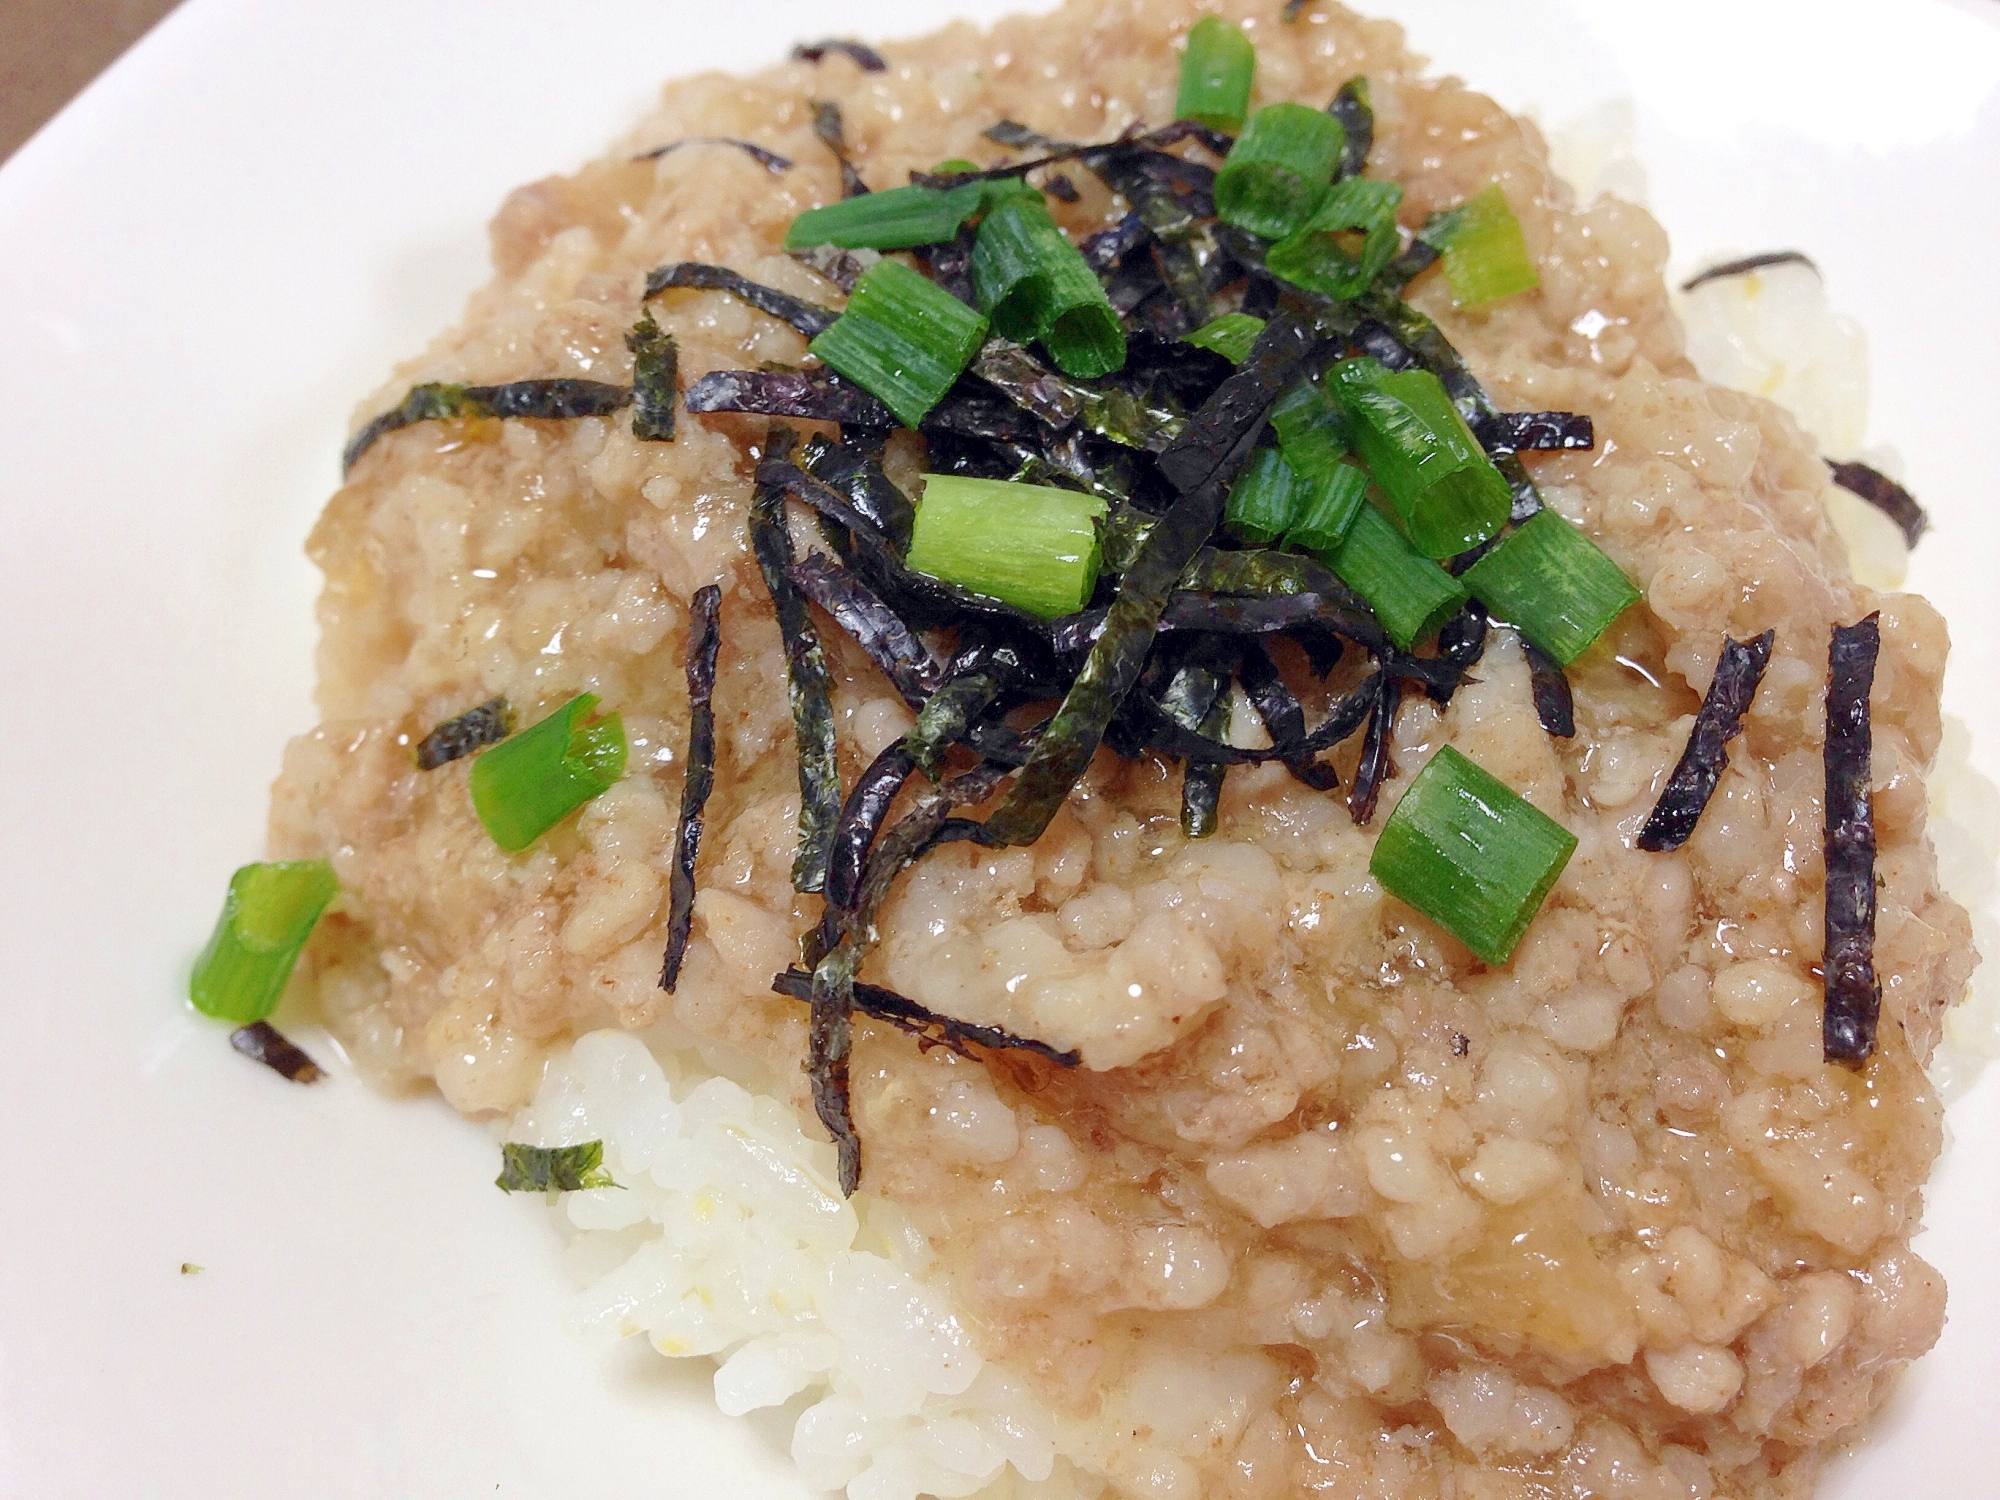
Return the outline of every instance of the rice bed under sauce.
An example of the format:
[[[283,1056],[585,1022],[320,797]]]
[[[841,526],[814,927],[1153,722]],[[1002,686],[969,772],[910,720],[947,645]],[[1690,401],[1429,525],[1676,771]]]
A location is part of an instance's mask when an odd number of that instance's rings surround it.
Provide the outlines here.
[[[1503,631],[1443,716],[1413,697],[1400,718],[1383,815],[1436,747],[1453,742],[1576,833],[1581,847],[1512,963],[1491,972],[1368,879],[1373,832],[1272,764],[1231,773],[1213,838],[1183,841],[1172,778],[1106,758],[1032,849],[946,849],[909,875],[885,911],[873,976],[939,1009],[1082,1049],[1077,1072],[919,1052],[904,1036],[858,1027],[853,1105],[870,1153],[861,1195],[841,1201],[805,1095],[803,1009],[768,992],[817,910],[786,882],[797,796],[779,642],[743,538],[756,419],[684,416],[674,444],[637,443],[621,419],[415,427],[384,439],[332,501],[311,542],[323,570],[320,728],[293,743],[275,796],[273,855],[332,857],[353,910],[323,926],[308,959],[328,1020],[378,1075],[430,1078],[468,1113],[515,1113],[512,1140],[603,1140],[618,1190],[565,1195],[585,1328],[719,1359],[718,1397],[733,1412],[810,1395],[793,1444],[807,1482],[869,1500],[933,1493],[1422,1496],[1764,1496],[1808,1493],[1818,1458],[1940,1328],[1943,1284],[1907,1247],[1940,1131],[1923,1064],[1973,962],[1965,914],[1939,892],[1923,826],[1946,632],[1923,600],[1857,588],[1825,515],[1826,468],[1778,408],[1696,380],[1661,282],[1666,237],[1644,212],[1606,197],[1579,211],[1526,130],[1477,93],[1419,76],[1395,29],[1322,4],[1283,27],[1273,5],[1225,5],[1257,42],[1259,98],[1322,101],[1365,72],[1378,115],[1373,172],[1406,184],[1405,224],[1499,181],[1538,259],[1541,290],[1460,315],[1435,279],[1413,291],[1505,406],[1589,412],[1598,449],[1537,459],[1541,487],[1648,595],[1574,671],[1579,736],[1555,743],[1536,724],[1520,650]],[[832,291],[777,249],[792,216],[839,191],[808,101],[838,100],[860,170],[879,187],[949,156],[992,158],[978,131],[1003,116],[1076,140],[1170,118],[1188,5],[1125,0],[883,48],[891,70],[867,75],[844,58],[683,82],[603,161],[515,192],[493,224],[496,277],[454,329],[362,406],[365,419],[421,380],[624,379],[643,272],[673,259],[712,261],[820,301]],[[1873,702],[1884,1040],[1863,1075],[1819,1064],[1820,700],[1829,628],[1879,608],[1884,642]],[[634,746],[628,777],[520,858],[498,851],[466,805],[463,765],[416,773],[408,747],[434,723],[501,692],[531,721],[585,689],[622,711]],[[685,599],[712,580],[724,584],[718,768],[694,934],[678,997],[657,989],[684,702]],[[1777,648],[1717,796],[1685,850],[1648,856],[1628,847],[1681,743],[1722,639],[1770,628]],[[654,312],[680,342],[683,376],[802,357],[799,335],[723,296],[674,292]],[[845,779],[910,719],[859,652],[830,637]],[[800,163],[781,177],[727,147],[629,163],[633,152],[689,135],[749,136]],[[1107,199],[1081,172],[1082,202],[1052,205],[1073,234],[1104,222]]]

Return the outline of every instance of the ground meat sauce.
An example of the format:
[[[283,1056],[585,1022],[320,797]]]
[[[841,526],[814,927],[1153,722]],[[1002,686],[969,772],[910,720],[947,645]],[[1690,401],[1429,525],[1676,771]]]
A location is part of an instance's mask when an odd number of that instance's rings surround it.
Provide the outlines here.
[[[967,1058],[858,1017],[851,1081],[869,1192],[897,1202],[924,1232],[982,1349],[1027,1380],[1119,1489],[1147,1496],[1791,1496],[1942,1324],[1943,1284],[1909,1248],[1941,1125],[1923,1065],[1973,963],[1965,913],[1940,894],[1923,824],[1947,634],[1924,600],[1855,586],[1824,510],[1828,471],[1784,412],[1696,379],[1662,285],[1667,238],[1644,211],[1605,197],[1585,208],[1550,173],[1538,133],[1455,81],[1423,77],[1394,28],[1322,3],[1282,26],[1276,5],[1226,4],[1258,46],[1258,100],[1324,101],[1365,73],[1377,115],[1371,173],[1403,182],[1405,227],[1498,181],[1525,228],[1541,288],[1462,314],[1436,274],[1411,287],[1503,407],[1588,414],[1596,449],[1528,456],[1545,500],[1601,543],[1646,594],[1573,669],[1575,737],[1544,732],[1518,638],[1499,626],[1450,707],[1404,698],[1373,827],[1273,762],[1229,774],[1212,838],[1182,837],[1178,772],[1105,754],[1035,846],[943,848],[900,882],[862,976],[946,1013],[1081,1052],[1074,1070],[1021,1051]],[[683,415],[672,443],[636,440],[627,413],[563,421],[461,420],[386,433],[332,499],[309,544],[324,574],[318,728],[291,745],[272,812],[275,857],[330,856],[352,905],[325,923],[307,955],[329,1023],[377,1075],[429,1079],[467,1113],[512,1110],[532,1092],[546,1049],[607,1023],[694,1035],[809,1114],[805,1007],[771,990],[820,912],[788,884],[799,792],[779,636],[745,534],[763,418]],[[814,136],[814,99],[838,103],[852,162],[879,189],[948,157],[995,158],[980,131],[1004,117],[1077,141],[1171,119],[1187,3],[1090,0],[1054,14],[884,47],[881,73],[843,56],[682,83],[605,159],[514,192],[492,224],[495,277],[453,330],[361,405],[356,426],[419,382],[632,381],[626,341],[651,267],[701,260],[823,303],[838,294],[778,249],[793,216],[840,193],[839,166]],[[1374,834],[1427,756],[1453,743],[1579,837],[1579,849],[1509,965],[1491,970],[1368,877]],[[1830,631],[1879,610],[1881,647],[1872,700],[1881,1034],[1860,1071],[1821,1062],[1822,716]],[[583,690],[622,712],[633,749],[627,777],[519,857],[497,849],[467,803],[465,762],[418,771],[415,742],[466,705],[503,695],[529,724]],[[687,724],[685,600],[722,585],[716,769],[686,963],[673,997],[658,988]],[[1723,642],[1770,632],[1772,657],[1713,797],[1684,848],[1654,855],[1632,845],[1689,732]],[[650,304],[680,349],[681,378],[804,358],[801,334],[725,295],[674,290]],[[906,704],[844,633],[826,629],[844,785],[912,721]],[[1117,221],[1124,207],[1083,171],[1055,217],[1076,238]],[[739,150],[638,151],[694,135],[752,139],[799,164],[777,176]],[[1310,722],[1364,669],[1354,662],[1303,704]],[[923,451],[899,432],[885,461],[907,485]],[[1359,737],[1332,759],[1350,784]]]

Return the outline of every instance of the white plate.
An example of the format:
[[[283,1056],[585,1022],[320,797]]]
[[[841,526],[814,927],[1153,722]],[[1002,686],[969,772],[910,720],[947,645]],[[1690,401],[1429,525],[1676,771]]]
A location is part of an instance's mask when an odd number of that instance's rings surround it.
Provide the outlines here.
[[[783,1420],[732,1424],[712,1412],[705,1364],[671,1365],[634,1346],[607,1357],[565,1339],[552,1237],[535,1208],[492,1191],[492,1143],[431,1098],[390,1103],[345,1077],[306,1091],[246,1064],[179,1003],[186,966],[212,921],[228,870],[260,850],[265,790],[287,736],[309,725],[312,574],[299,544],[327,492],[351,403],[456,315],[485,272],[483,223],[508,188],[594,155],[668,74],[773,61],[794,36],[915,34],[949,14],[997,15],[1001,0],[733,7],[593,0],[589,36],[548,28],[559,8],[523,0],[352,0],[337,7],[191,0],[0,171],[0,1142],[0,1497],[362,1497],[796,1496]],[[1654,201],[1685,262],[1708,251],[1802,245],[1825,267],[1834,301],[1866,323],[1876,363],[1875,439],[1897,442],[1939,524],[1913,575],[1954,621],[1951,708],[1974,722],[1986,774],[2000,776],[2000,595],[1990,452],[2000,369],[2000,297],[1989,259],[2000,234],[2000,8],[1985,0],[1804,7],[1791,0],[1692,0],[1664,9],[1617,0],[1392,0],[1418,46],[1508,104],[1558,119],[1617,93],[1636,96]],[[2000,1077],[1953,1108],[1956,1143],[1937,1180],[1923,1250],[1952,1280],[1951,1324],[1864,1450],[1841,1463],[1824,1496],[1991,1494],[2000,1438],[1987,1406],[2000,1338],[2000,1211],[1988,1186],[2000,1132]]]

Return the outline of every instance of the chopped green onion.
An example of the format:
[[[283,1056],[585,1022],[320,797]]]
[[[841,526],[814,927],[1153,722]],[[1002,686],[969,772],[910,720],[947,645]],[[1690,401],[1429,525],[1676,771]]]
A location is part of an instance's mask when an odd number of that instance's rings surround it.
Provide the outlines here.
[[[1464,582],[1494,616],[1516,626],[1528,640],[1566,666],[1580,656],[1626,608],[1643,597],[1619,566],[1577,527],[1552,510],[1543,509],[1520,526],[1465,572]]]
[[[1050,487],[953,475],[927,474],[906,561],[909,568],[1050,619],[1077,611],[1089,602],[1101,563],[1096,522],[1106,511],[1105,501],[1097,496]]]
[[[1383,827],[1370,861],[1370,872],[1387,891],[1449,930],[1486,963],[1496,966],[1506,963],[1578,844],[1575,836],[1454,748],[1446,744],[1418,773]]]
[[[1302,496],[1299,475],[1276,448],[1260,447],[1255,450],[1228,494],[1223,524],[1238,540],[1260,548],[1278,540],[1294,523]]]
[[[1235,132],[1242,126],[1247,112],[1256,61],[1254,47],[1245,34],[1236,26],[1215,16],[1206,16],[1191,27],[1182,64],[1175,117],[1195,121],[1218,130]]]
[[[1283,102],[1266,106],[1253,116],[1217,175],[1214,192],[1218,215],[1225,221],[1271,239],[1281,239],[1306,224],[1320,204],[1345,145],[1345,130],[1333,116],[1297,103]]]
[[[1337,550],[1321,559],[1370,604],[1391,640],[1404,651],[1432,632],[1462,607],[1468,596],[1463,584],[1435,563],[1414,551],[1392,522],[1370,503],[1358,507]]]
[[[1301,502],[1297,510],[1297,518],[1285,534],[1285,545],[1295,547],[1323,556],[1332,556],[1340,548],[1360,511],[1367,506],[1368,475],[1356,465],[1336,461],[1325,468],[1300,475]]]
[[[1308,473],[1328,469],[1349,452],[1341,413],[1321,385],[1307,379],[1291,387],[1271,408],[1270,424],[1288,461],[1301,472]]]
[[[1297,285],[1339,299],[1352,299],[1365,291],[1400,247],[1395,216],[1403,194],[1400,184],[1352,176],[1333,186],[1308,222],[1271,248],[1266,261],[1271,272]],[[1362,242],[1357,253],[1343,243],[1359,232]]]
[[[842,200],[802,213],[793,220],[785,239],[786,250],[805,249],[824,244],[844,248],[901,249],[951,240],[965,220],[980,208],[984,197],[981,183],[969,183],[955,189],[942,189],[911,184]]]
[[[1428,222],[1418,237],[1440,252],[1455,304],[1462,307],[1478,305],[1538,286],[1539,278],[1518,221],[1497,183],[1465,202]]]
[[[999,335],[1022,344],[1038,338],[1064,373],[1083,378],[1102,376],[1124,365],[1125,333],[1095,273],[1054,221],[1039,193],[1006,197],[990,207],[980,227],[970,264],[975,294]]]
[[[191,1002],[203,1014],[243,1026],[264,1019],[274,1011],[305,943],[323,911],[340,888],[329,863],[323,860],[247,864],[232,874],[221,915],[209,941],[195,963],[190,985]]]
[[[468,782],[474,810],[495,842],[512,853],[524,849],[560,820],[613,785],[623,775],[628,748],[620,715],[616,712],[591,720],[598,696],[587,693],[577,695],[545,719],[480,755],[474,762]]]
[[[945,290],[900,262],[884,260],[869,268],[856,283],[844,313],[810,343],[809,352],[883,401],[903,424],[913,429],[948,391],[983,342],[988,322]]]
[[[1186,336],[1185,342],[1222,355],[1233,363],[1241,364],[1265,327],[1265,319],[1239,312],[1221,315]]]
[[[1348,420],[1347,429],[1355,449],[1398,516],[1416,550],[1431,558],[1445,558],[1463,552],[1496,534],[1508,521],[1513,497],[1509,485],[1485,453],[1434,374],[1420,368],[1391,373],[1375,358],[1345,360],[1329,372],[1328,385]]]

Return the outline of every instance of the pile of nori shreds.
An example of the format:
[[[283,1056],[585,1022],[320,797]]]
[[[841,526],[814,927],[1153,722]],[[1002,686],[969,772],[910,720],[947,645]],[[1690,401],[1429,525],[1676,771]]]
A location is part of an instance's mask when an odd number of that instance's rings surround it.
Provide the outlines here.
[[[1311,557],[1235,544],[1219,527],[1230,486],[1264,437],[1272,403],[1333,361],[1358,354],[1435,374],[1512,488],[1514,523],[1542,506],[1521,452],[1591,447],[1588,416],[1500,410],[1437,326],[1402,295],[1439,257],[1419,234],[1358,295],[1338,300],[1289,284],[1266,266],[1267,241],[1215,218],[1214,167],[1232,140],[1192,121],[1092,145],[1058,141],[1005,120],[986,132],[999,145],[1036,154],[989,170],[912,178],[937,187],[1034,174],[1059,198],[1074,190],[1049,169],[1072,163],[1096,175],[1128,205],[1122,217],[1079,245],[1124,325],[1129,356],[1119,372],[1092,381],[1065,376],[1034,350],[993,337],[921,425],[930,471],[1066,487],[1103,498],[1102,576],[1087,608],[1052,622],[906,567],[914,506],[881,463],[896,420],[879,398],[824,367],[711,371],[684,392],[689,413],[748,412],[775,418],[758,457],[749,535],[785,646],[802,797],[793,882],[826,902],[800,967],[775,976],[772,989],[811,1006],[809,1072],[818,1115],[837,1143],[843,1189],[858,1185],[862,1157],[847,1098],[852,1016],[857,1009],[932,1046],[1013,1050],[1069,1067],[1078,1056],[997,1028],[956,1021],[858,977],[878,911],[899,874],[947,843],[1032,844],[1103,746],[1128,759],[1157,754],[1183,766],[1183,831],[1210,834],[1230,767],[1274,760],[1316,791],[1341,786],[1324,752],[1361,736],[1347,807],[1365,825],[1392,764],[1393,723],[1406,690],[1446,704],[1481,656],[1490,622],[1476,601],[1442,626],[1427,651],[1397,650],[1362,598]],[[631,403],[638,437],[672,440],[677,379],[674,343],[647,312],[628,338],[637,362],[632,388],[569,380],[420,388],[356,436],[347,465],[387,431],[429,418],[599,416]],[[1827,926],[1843,962],[1829,973],[1828,1058],[1865,1058],[1872,1024],[1865,799],[1848,795],[1828,863],[1843,873]],[[689,934],[703,805],[714,776],[713,690],[720,637],[717,589],[694,598],[687,681],[694,710],[661,984],[674,988]],[[856,641],[918,717],[843,793],[837,767],[830,673],[809,602]],[[1709,701],[1641,845],[1675,848],[1698,819],[1771,647],[1730,642]],[[813,338],[839,313],[718,266],[683,261],[651,272],[644,299],[690,289],[731,294]],[[1529,649],[1533,705],[1549,734],[1575,734],[1570,686],[1553,658]],[[1330,103],[1349,140],[1341,175],[1363,172],[1374,128],[1364,79],[1352,81]],[[939,285],[971,304],[971,230],[911,252]],[[1185,341],[1204,322],[1230,310],[1266,320],[1241,363]],[[478,748],[505,710],[496,702],[439,731],[425,746],[429,765]],[[797,258],[845,290],[878,255],[819,246]],[[841,165],[844,197],[870,191],[847,157],[838,107],[816,104],[816,133]],[[827,550],[796,557],[786,511],[796,503],[814,516]],[[1229,723],[1239,693],[1261,722],[1269,747],[1242,748]],[[1306,673],[1331,707],[1310,725],[1296,685]],[[1829,735],[1829,781],[1853,782],[1852,729],[1838,769]],[[746,142],[712,141],[748,150],[775,173],[792,164]],[[799,442],[794,420],[834,427]],[[1462,572],[1491,542],[1447,565]],[[999,800],[982,820],[960,813]]]

